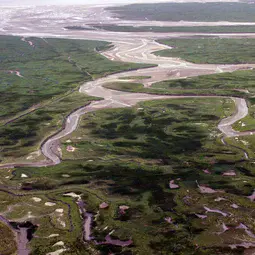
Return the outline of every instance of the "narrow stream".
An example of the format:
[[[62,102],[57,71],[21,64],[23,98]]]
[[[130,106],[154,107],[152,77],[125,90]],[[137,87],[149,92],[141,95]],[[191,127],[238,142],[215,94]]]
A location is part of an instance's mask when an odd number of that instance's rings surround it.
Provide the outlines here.
[[[81,213],[83,220],[84,218],[83,231],[83,237],[84,241],[89,241],[93,240],[93,237],[91,237],[91,230],[93,222],[93,214],[87,212],[85,208],[85,203],[81,200],[80,199],[77,203]]]
[[[17,239],[18,251],[18,255],[29,255],[30,249],[29,251],[28,244],[29,241],[27,235],[28,237],[28,228],[23,227],[19,227],[19,231],[17,232],[18,234]]]
[[[7,219],[1,215],[0,216],[0,222],[4,223],[6,225],[15,233],[17,246],[17,255],[28,255],[30,254],[30,250],[28,246],[29,242],[33,238],[33,234],[37,228],[38,227],[34,225],[30,222],[19,223],[15,222],[11,222]]]

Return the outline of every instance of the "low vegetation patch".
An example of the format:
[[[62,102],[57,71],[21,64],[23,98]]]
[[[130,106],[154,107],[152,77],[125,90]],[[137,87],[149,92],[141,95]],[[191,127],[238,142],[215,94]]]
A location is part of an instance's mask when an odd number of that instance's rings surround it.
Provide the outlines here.
[[[125,20],[147,20],[170,21],[208,21],[212,22],[219,21],[246,22],[254,22],[255,18],[254,14],[255,12],[255,8],[253,4],[245,3],[220,3],[216,2],[214,3],[164,3],[142,4],[135,4],[123,6],[115,7],[111,7],[107,8],[112,12],[118,17]]]
[[[184,59],[187,61],[200,64],[234,64],[251,63],[255,63],[254,56],[250,53],[255,51],[255,39],[233,39],[211,38],[193,39],[195,38],[189,38],[185,39],[172,39],[158,40],[159,43],[165,44],[173,48],[155,52],[156,55],[167,57],[175,57]]]
[[[252,105],[254,100],[252,98],[255,92],[254,88],[255,82],[254,83],[255,74],[255,70],[249,70],[245,71],[243,70],[241,71],[237,71],[230,73],[226,73],[207,75],[202,75],[197,77],[193,77],[184,79],[176,79],[159,82],[152,84],[152,86],[148,88],[145,88],[142,83],[128,82],[114,82],[105,84],[104,87],[111,89],[132,92],[140,92],[156,94],[181,95],[210,95],[233,96],[238,96],[242,97],[249,98]]]
[[[11,255],[15,253],[16,251],[16,245],[15,236],[11,229],[6,225],[0,222],[0,254],[5,255]]]

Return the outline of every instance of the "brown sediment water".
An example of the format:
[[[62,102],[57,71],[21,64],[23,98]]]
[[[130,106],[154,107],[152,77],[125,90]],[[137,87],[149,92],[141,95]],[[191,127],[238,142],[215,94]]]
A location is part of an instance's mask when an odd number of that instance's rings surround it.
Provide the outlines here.
[[[255,248],[252,248],[245,250],[243,255],[254,255],[255,253]]]
[[[125,247],[129,246],[133,244],[133,241],[131,239],[126,241],[122,241],[118,239],[112,239],[110,235],[108,235],[105,237],[105,241],[103,242],[96,242],[97,245],[113,245],[118,246]]]
[[[28,40],[24,37],[23,38],[22,36],[21,41],[28,43],[31,47],[35,47],[34,43],[32,41]]]
[[[178,189],[179,187],[179,185],[175,184],[175,181],[173,180],[172,179],[169,183],[170,190],[171,189]]]
[[[91,237],[91,231],[93,220],[93,214],[87,212],[85,208],[85,203],[81,200],[79,200],[77,204],[78,204],[83,220],[84,218],[83,231],[83,237],[84,241],[89,241],[93,240],[93,237]]]
[[[203,219],[207,218],[209,216],[200,214],[195,214],[198,218]]]
[[[250,237],[255,239],[255,234],[253,234],[251,230],[245,225],[242,223],[240,223],[239,226],[236,227],[236,229],[244,229],[246,234]]]
[[[91,232],[93,221],[93,215],[92,213],[88,213],[85,208],[85,204],[80,198],[77,203],[80,210],[82,216],[84,220],[83,229],[83,237],[84,241],[90,241],[94,239],[91,235],[92,230]],[[99,245],[103,244],[107,245],[107,244],[119,246],[123,247],[131,245],[133,242],[132,240],[124,241],[123,241],[116,239],[112,239],[110,235],[109,234],[105,237],[105,241],[103,242],[99,242],[95,241],[95,244]],[[129,208],[125,206],[119,207],[127,209]]]
[[[109,204],[105,202],[104,202],[100,204],[99,207],[101,209],[107,209],[109,206]]]
[[[252,248],[255,247],[255,243],[249,242],[244,242],[237,244],[232,244],[228,246],[232,249],[237,249],[238,247],[242,247],[246,249]],[[254,253],[251,254],[254,255]]]
[[[238,209],[240,207],[236,204],[232,204],[231,207],[235,209]]]
[[[200,185],[199,184],[197,180],[196,183],[199,189],[202,194],[212,194],[217,192],[219,192],[209,187]]]
[[[217,198],[213,200],[217,202],[224,201],[228,200],[222,197],[217,197],[219,198]]]
[[[91,229],[93,221],[93,214],[89,213],[86,213],[86,218],[84,222],[84,237],[86,241],[89,241],[93,239],[93,237],[91,237]]]
[[[29,255],[30,251],[28,247],[28,243],[29,241],[27,237],[27,234],[28,228],[23,227],[19,227],[19,231],[17,232],[18,236],[17,235],[18,243],[17,241],[18,249],[18,255]]]
[[[249,196],[247,197],[253,202],[255,199],[255,189],[252,194]]]
[[[219,235],[224,233],[230,229],[230,227],[229,227],[224,223],[222,223],[222,231],[217,233]]]
[[[172,218],[170,217],[166,217],[164,220],[168,223],[172,224],[173,222]]]
[[[12,222],[13,225],[16,226],[17,232],[17,239],[18,251],[18,255],[28,255],[30,254],[29,243],[33,237],[33,234],[34,232],[37,228],[37,226],[32,224],[32,223],[28,221],[23,223],[18,223]]]
[[[236,174],[234,170],[230,170],[225,172],[221,175],[224,176],[236,176]]]
[[[224,216],[224,217],[228,216],[228,214],[220,210],[216,209],[211,209],[205,206],[204,205],[204,210],[205,208],[206,212],[218,213]]]
[[[209,187],[203,186],[199,186],[199,189],[201,193],[206,194],[212,194],[217,192],[217,191]]]

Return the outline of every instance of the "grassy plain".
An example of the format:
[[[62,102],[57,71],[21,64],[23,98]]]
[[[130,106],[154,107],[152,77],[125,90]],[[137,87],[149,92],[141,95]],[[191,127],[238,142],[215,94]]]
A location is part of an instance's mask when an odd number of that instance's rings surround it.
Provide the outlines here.
[[[172,47],[174,48],[155,52],[156,55],[168,57],[176,57],[184,59],[190,62],[201,64],[203,63],[210,64],[232,64],[251,63],[255,62],[254,58],[255,46],[255,39],[233,39],[211,38],[204,38],[200,39],[190,38],[188,39],[167,39],[159,40],[158,42]]]
[[[109,7],[108,10],[112,11],[116,16],[122,19],[129,20],[147,20],[170,21],[212,21],[210,22],[219,21],[246,22],[255,22],[255,7],[253,4],[243,3],[222,3],[216,2],[214,3],[169,3],[139,4],[135,4],[117,7]]]

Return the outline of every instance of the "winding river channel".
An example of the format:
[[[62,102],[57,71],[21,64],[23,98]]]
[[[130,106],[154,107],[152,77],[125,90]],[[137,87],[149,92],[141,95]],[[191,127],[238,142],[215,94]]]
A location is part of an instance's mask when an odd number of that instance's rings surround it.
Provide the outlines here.
[[[113,61],[122,61],[140,63],[156,64],[156,67],[122,72],[117,74],[113,74],[96,80],[84,83],[80,88],[79,92],[92,96],[104,98],[102,100],[94,102],[73,112],[67,117],[62,130],[46,140],[41,147],[41,151],[47,160],[33,163],[27,163],[19,164],[13,163],[0,166],[0,168],[23,166],[28,166],[39,167],[59,164],[61,160],[59,153],[59,149],[60,139],[72,133],[78,126],[80,117],[86,113],[103,109],[108,108],[131,107],[140,102],[148,100],[173,99],[184,98],[208,98],[217,96],[182,96],[157,95],[142,93],[132,93],[112,90],[103,87],[104,84],[119,81],[119,78],[131,76],[150,76],[143,85],[148,88],[153,83],[168,79],[172,79],[188,77],[214,73],[229,72],[242,69],[255,67],[255,64],[227,65],[218,65],[196,64],[190,63],[180,59],[174,58],[169,58],[156,56],[152,52],[170,47],[158,43],[151,39],[143,39],[139,40],[135,39],[129,42],[123,41],[113,42],[114,46],[109,50],[101,54]],[[236,122],[248,115],[248,108],[245,99],[241,98],[232,98],[236,107],[236,113],[224,119],[219,123],[218,127],[225,137],[231,137],[255,134],[252,132],[240,132],[233,130],[232,125]]]
[[[80,88],[79,92],[84,93],[88,95],[102,98],[102,100],[93,102],[73,112],[66,118],[63,129],[54,135],[46,139],[41,146],[41,150],[46,159],[44,160],[32,163],[27,162],[19,163],[14,162],[8,164],[0,165],[0,168],[12,168],[20,166],[41,167],[59,164],[61,160],[59,153],[60,140],[77,129],[81,116],[89,112],[107,108],[131,107],[142,101],[153,100],[187,98],[208,98],[217,96],[184,96],[156,95],[141,93],[131,93],[113,90],[103,87],[104,84],[119,81],[119,78],[131,76],[150,76],[151,78],[144,80],[144,87],[150,87],[153,83],[171,79],[177,79],[209,74],[227,72],[231,72],[237,70],[254,68],[255,64],[228,65],[204,64],[196,64],[190,63],[178,58],[172,58],[156,56],[153,52],[170,48],[155,41],[158,39],[165,38],[178,38],[194,36],[212,36],[212,34],[199,33],[159,33],[155,34],[150,32],[138,33],[128,33],[108,32],[103,30],[93,31],[69,31],[62,28],[73,25],[76,26],[98,22],[119,25],[119,24],[134,25],[134,21],[122,21],[111,17],[110,13],[106,11],[101,7],[88,7],[84,13],[83,9],[73,8],[57,7],[52,7],[39,7],[34,9],[24,8],[11,9],[3,8],[2,12],[4,19],[0,20],[0,33],[4,35],[18,35],[24,38],[29,37],[39,37],[46,41],[46,38],[59,38],[74,39],[97,40],[107,41],[112,43],[112,47],[101,54],[112,61],[120,61],[136,63],[144,63],[158,65],[155,67],[131,71],[127,71],[111,75],[92,81],[84,83]],[[232,125],[243,118],[248,115],[248,107],[244,98],[231,98],[235,104],[236,110],[233,115],[221,120],[217,128],[223,133],[222,143],[226,144],[224,138],[248,135],[254,135],[255,131],[240,132],[233,130]],[[25,255],[30,252],[26,247],[27,241],[27,229],[23,228],[13,230],[18,236],[18,249],[20,255]],[[86,217],[84,224],[84,240],[87,241],[91,240],[90,230],[92,219],[92,215],[87,213],[82,208],[82,212]],[[185,22],[179,23],[149,21],[140,21],[139,24],[144,26],[149,25],[172,26],[185,26]],[[224,38],[255,38],[255,34],[243,34],[215,34],[213,35]],[[186,22],[188,26],[223,25],[222,23],[208,23],[204,22],[193,24]],[[0,216],[0,221],[10,226],[9,221]],[[106,242],[110,243],[117,242],[106,236]],[[226,23],[229,25],[237,25],[234,23]],[[246,159],[249,155],[244,151]],[[80,208],[85,207],[81,203]],[[24,43],[29,42],[24,39]],[[254,195],[250,196],[253,200]],[[120,245],[126,246],[126,243]],[[57,17],[54,13],[58,13]],[[69,18],[66,18],[67,13]],[[79,19],[76,17],[83,17]]]

